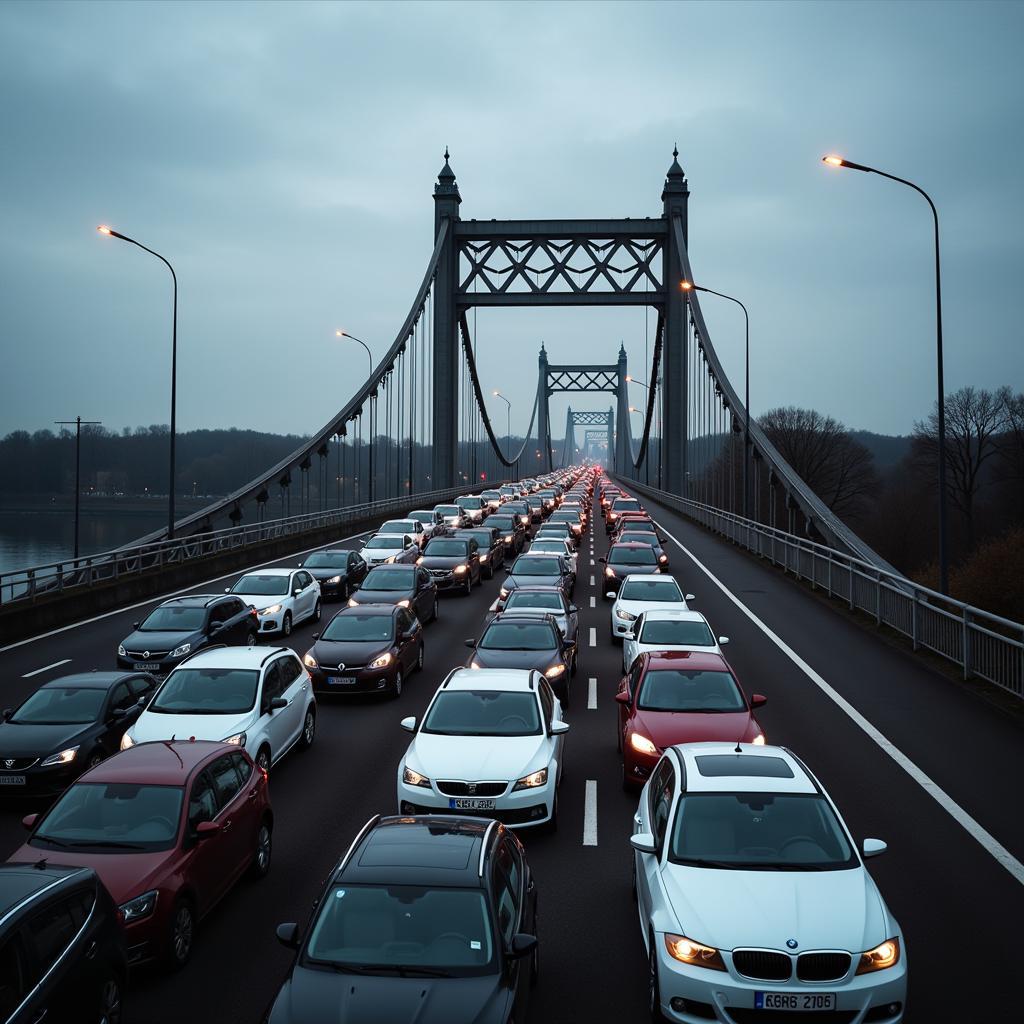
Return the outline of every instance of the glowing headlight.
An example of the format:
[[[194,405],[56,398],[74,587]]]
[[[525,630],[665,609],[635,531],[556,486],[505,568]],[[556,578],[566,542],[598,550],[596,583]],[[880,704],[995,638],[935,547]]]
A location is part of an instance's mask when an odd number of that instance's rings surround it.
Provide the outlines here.
[[[461,564],[454,567],[454,573],[458,575],[464,574],[467,572],[468,566],[464,564]]]
[[[504,538],[505,542],[512,542],[514,539],[514,535],[509,534],[511,535],[506,535]]]
[[[633,732],[630,737],[630,745],[632,749],[640,753],[648,755],[655,755],[657,752],[657,748],[653,742],[648,738],[637,732]]]
[[[615,574],[614,570],[610,567],[606,567],[605,572],[606,577],[614,578]]]
[[[72,762],[75,758],[79,748],[77,745],[46,757],[41,763],[41,767],[67,764]]]
[[[500,598],[502,599],[507,598],[510,591],[504,587],[500,587]]]
[[[668,559],[667,555],[662,554],[659,558],[659,562],[663,564],[667,563]]]
[[[326,580],[326,583],[331,584],[339,584],[342,579],[342,575],[336,575]]]
[[[388,666],[391,662],[393,660],[390,652],[386,652],[369,663],[368,668],[374,669],[381,668]]]
[[[665,933],[665,942],[668,954],[678,961],[693,966],[697,966],[722,971],[726,969],[720,953],[716,948],[705,945],[683,936],[670,933]]]
[[[766,741],[764,734],[759,734],[751,741],[753,745],[765,745]]]
[[[421,565],[424,560],[425,559],[421,556],[417,558],[416,563],[417,565]]]
[[[125,732],[122,737],[120,744],[120,750],[125,750],[135,745],[135,741],[128,732]]]
[[[898,938],[893,937],[887,940],[870,950],[861,953],[856,973],[858,975],[888,968],[898,963],[900,956],[900,947]]]
[[[118,913],[124,923],[131,923],[146,917],[153,913],[157,902],[158,893],[155,889],[141,895],[119,906]]]
[[[410,608],[410,603],[409,599],[403,599],[396,603],[398,607],[406,608]]]
[[[615,613],[616,617],[626,621],[634,621],[637,616],[621,608],[616,608]]]
[[[560,675],[565,671],[565,666],[563,663],[559,662],[547,669],[544,674],[547,679],[555,678]]]
[[[303,658],[303,662],[308,668],[315,669],[319,668],[318,663],[311,653],[307,652]]]
[[[122,643],[118,648],[117,652],[120,657],[126,657],[127,653],[125,648]]]
[[[170,658],[177,658],[182,657],[190,652],[191,648],[191,643],[185,643],[174,649],[171,653]]]
[[[525,789],[540,787],[546,785],[548,778],[548,768],[543,768],[517,780],[513,788],[513,792]]]
[[[355,607],[359,604],[358,603],[355,599],[350,597],[348,604],[349,607]]]
[[[529,522],[529,516],[525,515],[520,515],[520,519],[521,523],[526,524]]]
[[[247,733],[243,731],[224,738],[222,742],[243,747],[246,745]]]
[[[470,668],[476,670],[481,669],[482,666],[475,659],[471,661]]]
[[[430,788],[430,779],[407,766],[403,770],[403,782],[408,785],[426,788]]]
[[[488,553],[485,553],[480,556],[480,559],[481,563],[487,562],[489,555]]]
[[[281,604],[274,604],[276,605],[269,606],[263,609],[258,612],[259,615],[271,615],[276,614],[281,611]]]

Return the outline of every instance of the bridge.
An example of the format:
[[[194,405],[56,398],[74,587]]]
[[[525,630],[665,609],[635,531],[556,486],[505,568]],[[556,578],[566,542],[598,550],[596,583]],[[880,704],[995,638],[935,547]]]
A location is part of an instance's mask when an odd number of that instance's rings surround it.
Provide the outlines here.
[[[447,154],[434,189],[435,233],[426,270],[392,345],[338,414],[290,455],[226,498],[177,523],[173,539],[157,532],[129,549],[0,581],[0,610],[69,598],[63,622],[0,646],[6,704],[15,705],[44,681],[66,672],[108,667],[131,622],[172,591],[207,592],[229,586],[243,570],[263,564],[292,565],[309,549],[331,544],[354,548],[382,518],[503,479],[528,476],[599,451],[622,486],[642,497],[666,539],[674,573],[719,634],[729,635],[728,656],[745,686],[770,699],[760,717],[770,741],[791,746],[822,777],[856,837],[879,836],[889,843],[887,856],[871,862],[872,872],[907,935],[911,983],[907,1021],[1012,1021],[1020,1013],[1010,984],[1024,902],[1024,831],[1016,782],[1022,739],[1018,702],[1024,694],[1024,638],[1019,627],[960,605],[902,578],[827,508],[786,463],[748,413],[718,360],[696,295],[677,286],[693,277],[687,245],[688,182],[674,152],[657,216],[618,220],[462,220],[460,192]],[[204,1019],[258,1021],[288,966],[288,954],[274,942],[275,923],[303,919],[324,875],[370,813],[394,808],[394,768],[405,746],[398,719],[421,714],[464,637],[477,633],[498,586],[496,581],[444,606],[440,622],[427,630],[427,669],[408,683],[398,703],[321,704],[317,744],[273,770],[272,794],[277,820],[274,868],[258,890],[244,884],[203,923],[193,964],[176,978],[143,977],[133,993],[132,1012],[152,1024],[179,1019],[182,1007],[201,1004]],[[621,653],[609,643],[599,561],[607,545],[599,528],[581,546],[578,591],[582,642],[558,835],[525,839],[541,892],[542,979],[530,1020],[548,1023],[641,1019],[646,1000],[646,969],[629,888],[628,835],[636,798],[623,793],[613,737]],[[635,436],[630,423],[625,350],[613,364],[554,364],[542,347],[530,426],[516,451],[505,450],[492,424],[475,358],[471,311],[478,306],[651,306],[658,319],[641,424]],[[188,580],[83,617],[76,609],[94,588],[121,586],[135,575],[154,579],[185,566]],[[609,395],[608,411],[568,410],[560,449],[551,432],[548,398],[557,393]],[[0,815],[0,849],[10,852],[22,841],[17,813]],[[287,640],[301,655],[312,644],[313,625],[305,625]]]

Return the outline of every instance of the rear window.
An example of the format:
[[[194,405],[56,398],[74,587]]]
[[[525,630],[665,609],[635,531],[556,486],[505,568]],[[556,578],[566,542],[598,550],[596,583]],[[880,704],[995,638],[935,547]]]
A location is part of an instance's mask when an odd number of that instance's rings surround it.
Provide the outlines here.
[[[698,770],[704,777],[748,777],[792,779],[794,775],[791,768],[782,758],[742,753],[738,754],[703,755],[695,758]]]
[[[652,620],[645,622],[638,642],[645,644],[664,644],[668,645],[714,647],[716,642],[707,624],[701,621]]]
[[[537,576],[555,576],[560,575],[560,566],[557,558],[549,556],[534,557],[526,556],[520,556],[514,563],[511,571],[512,575]]]
[[[453,539],[434,539],[429,541],[424,551],[425,556],[455,557],[466,557],[470,546],[468,541]]]
[[[675,580],[670,578],[655,579],[646,580],[630,580],[625,582],[620,590],[619,596],[621,600],[628,600],[663,603],[683,603],[683,596]]]
[[[654,565],[658,562],[653,548],[646,546],[642,548],[627,548],[616,545],[612,547],[608,559],[608,564]]]
[[[506,600],[506,609],[515,609],[536,608],[561,612],[563,608],[560,592],[539,592],[527,590],[518,590],[512,592]]]
[[[556,649],[558,644],[550,626],[543,622],[533,623],[494,622],[486,630],[479,644],[480,649],[493,650],[517,650],[544,651]]]

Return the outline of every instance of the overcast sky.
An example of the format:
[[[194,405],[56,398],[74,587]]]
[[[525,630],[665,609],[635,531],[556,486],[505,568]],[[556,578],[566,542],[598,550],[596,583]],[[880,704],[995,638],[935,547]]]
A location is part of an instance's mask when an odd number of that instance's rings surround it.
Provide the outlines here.
[[[783,403],[814,407],[856,428],[906,433],[935,401],[931,220],[917,194],[877,177],[825,169],[819,157],[831,150],[915,180],[932,193],[942,217],[947,387],[1024,385],[1018,294],[1024,270],[1020,173],[1024,6],[1018,3],[642,4],[8,3],[0,4],[0,434],[79,415],[113,427],[168,422],[170,286],[164,267],[138,250],[95,233],[105,221],[167,255],[179,276],[179,429],[231,426],[310,434],[330,418],[364,376],[365,353],[333,339],[344,326],[383,352],[401,325],[432,251],[433,185],[448,145],[468,218],[656,216],[674,142],[690,184],[690,249],[695,275],[707,286],[743,297],[752,316],[752,403],[755,414]],[[477,347],[485,389],[502,387],[513,401],[513,430],[525,429],[536,385],[536,354],[543,338],[553,362],[614,361],[622,339],[634,374],[644,377],[645,314],[642,310],[480,311]],[[742,388],[742,322],[738,309],[708,298],[704,305],[712,338],[735,385]],[[612,398],[576,396],[574,408],[607,408]],[[551,409],[554,434],[562,432],[565,400]]]

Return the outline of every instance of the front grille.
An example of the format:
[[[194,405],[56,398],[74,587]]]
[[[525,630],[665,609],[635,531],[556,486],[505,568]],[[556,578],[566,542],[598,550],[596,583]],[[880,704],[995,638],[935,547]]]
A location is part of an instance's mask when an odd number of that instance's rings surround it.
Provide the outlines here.
[[[323,671],[328,672],[336,672],[347,674],[357,673],[362,671],[367,666],[345,663],[347,664],[339,664],[335,667],[331,667],[326,665],[322,666]]]
[[[38,758],[6,758],[0,757],[0,771],[7,772],[13,771],[20,772],[26,771],[37,763]]]
[[[853,1010],[801,1012],[795,1015],[790,1010],[770,1010],[726,1007],[726,1012],[729,1019],[736,1024],[793,1024],[798,1019],[800,1024],[850,1024],[857,1016],[859,1011]]]
[[[788,980],[791,976],[792,966],[790,957],[785,953],[761,950],[736,950],[732,953],[734,966],[739,973],[749,978],[776,981]]]
[[[797,962],[797,976],[801,981],[814,982],[821,982],[839,980],[845,977],[849,970],[851,962],[851,954],[844,952],[810,952],[799,955]]]
[[[164,659],[169,652],[167,651],[151,651],[147,652],[141,651],[127,651],[127,657],[141,661],[158,661]]]
[[[472,783],[457,781],[439,780],[436,785],[440,791],[446,795],[456,797],[496,797],[504,794],[508,784],[506,781],[499,781]]]
[[[430,569],[429,572],[432,577],[440,578],[448,576],[452,574],[452,571],[448,569]]]

